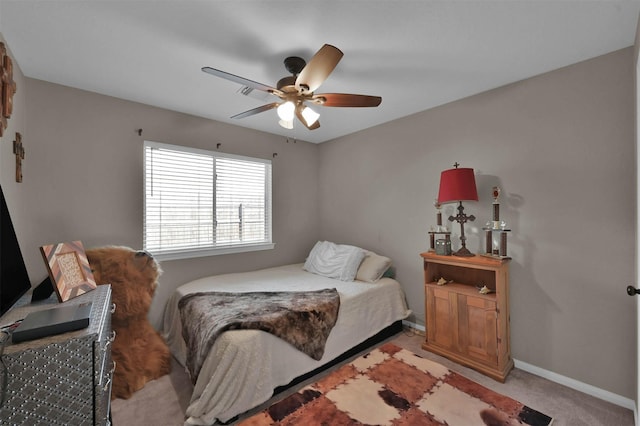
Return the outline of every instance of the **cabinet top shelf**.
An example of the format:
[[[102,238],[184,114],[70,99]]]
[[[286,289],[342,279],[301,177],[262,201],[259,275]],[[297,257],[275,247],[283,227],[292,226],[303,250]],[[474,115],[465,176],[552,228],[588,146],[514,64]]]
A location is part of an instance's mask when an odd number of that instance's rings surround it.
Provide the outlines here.
[[[456,293],[475,297],[493,301],[495,302],[497,296],[496,295],[495,291],[487,294],[480,293],[476,287],[470,285],[459,283],[451,283],[444,285],[439,285],[435,282],[426,283],[426,286],[436,289],[442,289],[448,292],[452,291]]]
[[[478,255],[470,257],[462,257],[451,255],[439,255],[432,252],[424,252],[419,255],[426,261],[433,261],[438,263],[456,265],[465,266],[469,266],[494,268],[499,267],[510,261],[510,258],[496,258]]]

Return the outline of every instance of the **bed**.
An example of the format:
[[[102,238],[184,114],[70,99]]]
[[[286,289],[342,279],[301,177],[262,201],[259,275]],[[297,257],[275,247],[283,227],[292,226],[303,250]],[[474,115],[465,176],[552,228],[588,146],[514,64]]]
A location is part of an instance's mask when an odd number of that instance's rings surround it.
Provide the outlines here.
[[[201,292],[312,291],[334,287],[340,296],[340,306],[337,320],[327,339],[323,355],[319,360],[315,360],[274,335],[260,330],[230,330],[219,335],[203,363],[194,385],[194,390],[186,413],[187,417],[186,424],[209,425],[219,422],[226,422],[271,398],[276,388],[289,384],[295,379],[314,371],[329,363],[351,348],[365,341],[384,329],[406,318],[409,314],[400,284],[395,279],[383,277],[373,282],[358,281],[345,281],[306,271],[303,264],[294,264],[250,272],[227,274],[202,278],[180,286],[169,299],[164,316],[164,335],[174,356],[184,366],[187,361],[187,347],[182,336],[182,323],[178,306],[179,302],[185,295]]]

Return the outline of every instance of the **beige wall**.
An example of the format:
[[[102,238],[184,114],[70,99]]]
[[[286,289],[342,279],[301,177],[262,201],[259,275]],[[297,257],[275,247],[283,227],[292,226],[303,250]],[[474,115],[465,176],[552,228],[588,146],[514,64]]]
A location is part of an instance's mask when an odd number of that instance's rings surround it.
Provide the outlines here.
[[[323,238],[363,246],[393,258],[416,323],[424,324],[424,305],[421,252],[428,250],[428,227],[436,223],[433,201],[437,195],[440,172],[456,162],[476,170],[480,201],[465,203],[467,213],[479,218],[465,228],[469,248],[476,253],[484,250],[481,227],[491,216],[491,186],[501,186],[501,216],[514,231],[510,237],[512,353],[516,359],[630,398],[635,397],[635,301],[626,295],[625,287],[634,281],[635,180],[633,52],[630,48],[458,101],[326,143],[320,146],[320,214]],[[459,224],[455,224],[453,240],[458,247]],[[453,205],[447,206],[445,218],[453,211]]]
[[[1,138],[2,182],[32,283],[37,284],[48,275],[37,247],[44,244],[80,239],[88,247],[113,244],[142,248],[143,180],[143,139],[215,150],[218,142],[222,152],[272,159],[273,169],[273,222],[274,250],[163,262],[164,271],[150,316],[154,325],[160,326],[164,302],[175,287],[197,277],[234,271],[249,270],[288,263],[303,262],[307,253],[318,238],[318,145],[301,142],[287,142],[285,138],[61,86],[27,78],[18,81],[17,117],[10,119],[11,126],[21,127],[26,153],[23,184],[12,182],[14,175],[14,160],[9,138]],[[138,136],[135,129],[143,128],[142,136]]]
[[[26,129],[26,93],[25,80],[18,65],[14,61],[13,74],[13,78],[17,85],[17,89],[13,99],[13,113],[11,117],[7,122],[8,126],[4,131],[3,135],[0,139],[0,180],[5,197],[7,201],[8,207],[12,216],[20,215],[20,212],[25,210],[25,198],[20,195],[20,184],[15,182],[15,169],[16,158],[13,152],[13,142],[16,138],[16,132],[20,133],[24,142],[28,136]],[[13,220],[17,238],[21,245],[26,243],[26,236],[29,232],[29,225],[18,218]],[[12,56],[10,49],[0,34],[0,41],[3,42],[8,50],[10,56]],[[25,142],[27,159],[30,153],[28,145]]]
[[[265,158],[274,158],[274,234],[276,250],[167,262],[150,317],[159,326],[164,301],[175,286],[204,275],[244,270],[301,261],[317,238],[359,245],[392,257],[414,314],[411,320],[423,324],[424,310],[420,253],[428,248],[427,231],[436,218],[432,203],[436,195],[440,172],[456,161],[476,169],[481,202],[466,204],[468,213],[477,215],[479,221],[466,227],[469,247],[476,252],[483,248],[478,228],[490,217],[490,188],[497,183],[503,190],[501,213],[514,230],[509,242],[512,260],[511,317],[514,358],[627,397],[635,397],[635,301],[625,295],[625,286],[634,282],[635,185],[633,49],[627,49],[443,106],[318,146],[301,142],[287,144],[284,138],[22,77],[16,65],[18,88],[8,130],[0,140],[0,177],[33,284],[47,276],[37,248],[43,244],[81,238],[87,246],[121,244],[140,248],[142,239],[142,141],[146,139],[212,149],[221,142],[221,151]],[[23,183],[15,184],[11,143],[17,130],[22,133],[26,151]],[[143,128],[142,138],[134,131]]]

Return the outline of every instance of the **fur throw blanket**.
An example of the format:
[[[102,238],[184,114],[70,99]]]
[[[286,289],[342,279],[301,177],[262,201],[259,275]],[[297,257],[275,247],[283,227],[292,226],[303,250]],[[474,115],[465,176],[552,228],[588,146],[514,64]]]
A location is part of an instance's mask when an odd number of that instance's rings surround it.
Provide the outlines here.
[[[206,357],[218,336],[225,331],[239,329],[256,329],[268,332],[286,341],[315,360],[322,358],[326,341],[337,320],[340,302],[339,294],[335,288],[304,292],[250,292],[246,293],[204,292],[185,295],[178,303],[182,322],[183,336],[187,346],[187,366],[194,384]]]

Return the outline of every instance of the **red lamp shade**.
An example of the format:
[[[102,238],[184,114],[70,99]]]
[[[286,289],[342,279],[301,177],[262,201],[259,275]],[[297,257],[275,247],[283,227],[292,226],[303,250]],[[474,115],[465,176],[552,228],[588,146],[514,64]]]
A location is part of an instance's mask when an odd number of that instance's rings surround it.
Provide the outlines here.
[[[442,172],[441,176],[438,199],[438,203],[444,203],[462,201],[478,201],[478,198],[474,173],[473,168],[454,168]]]

